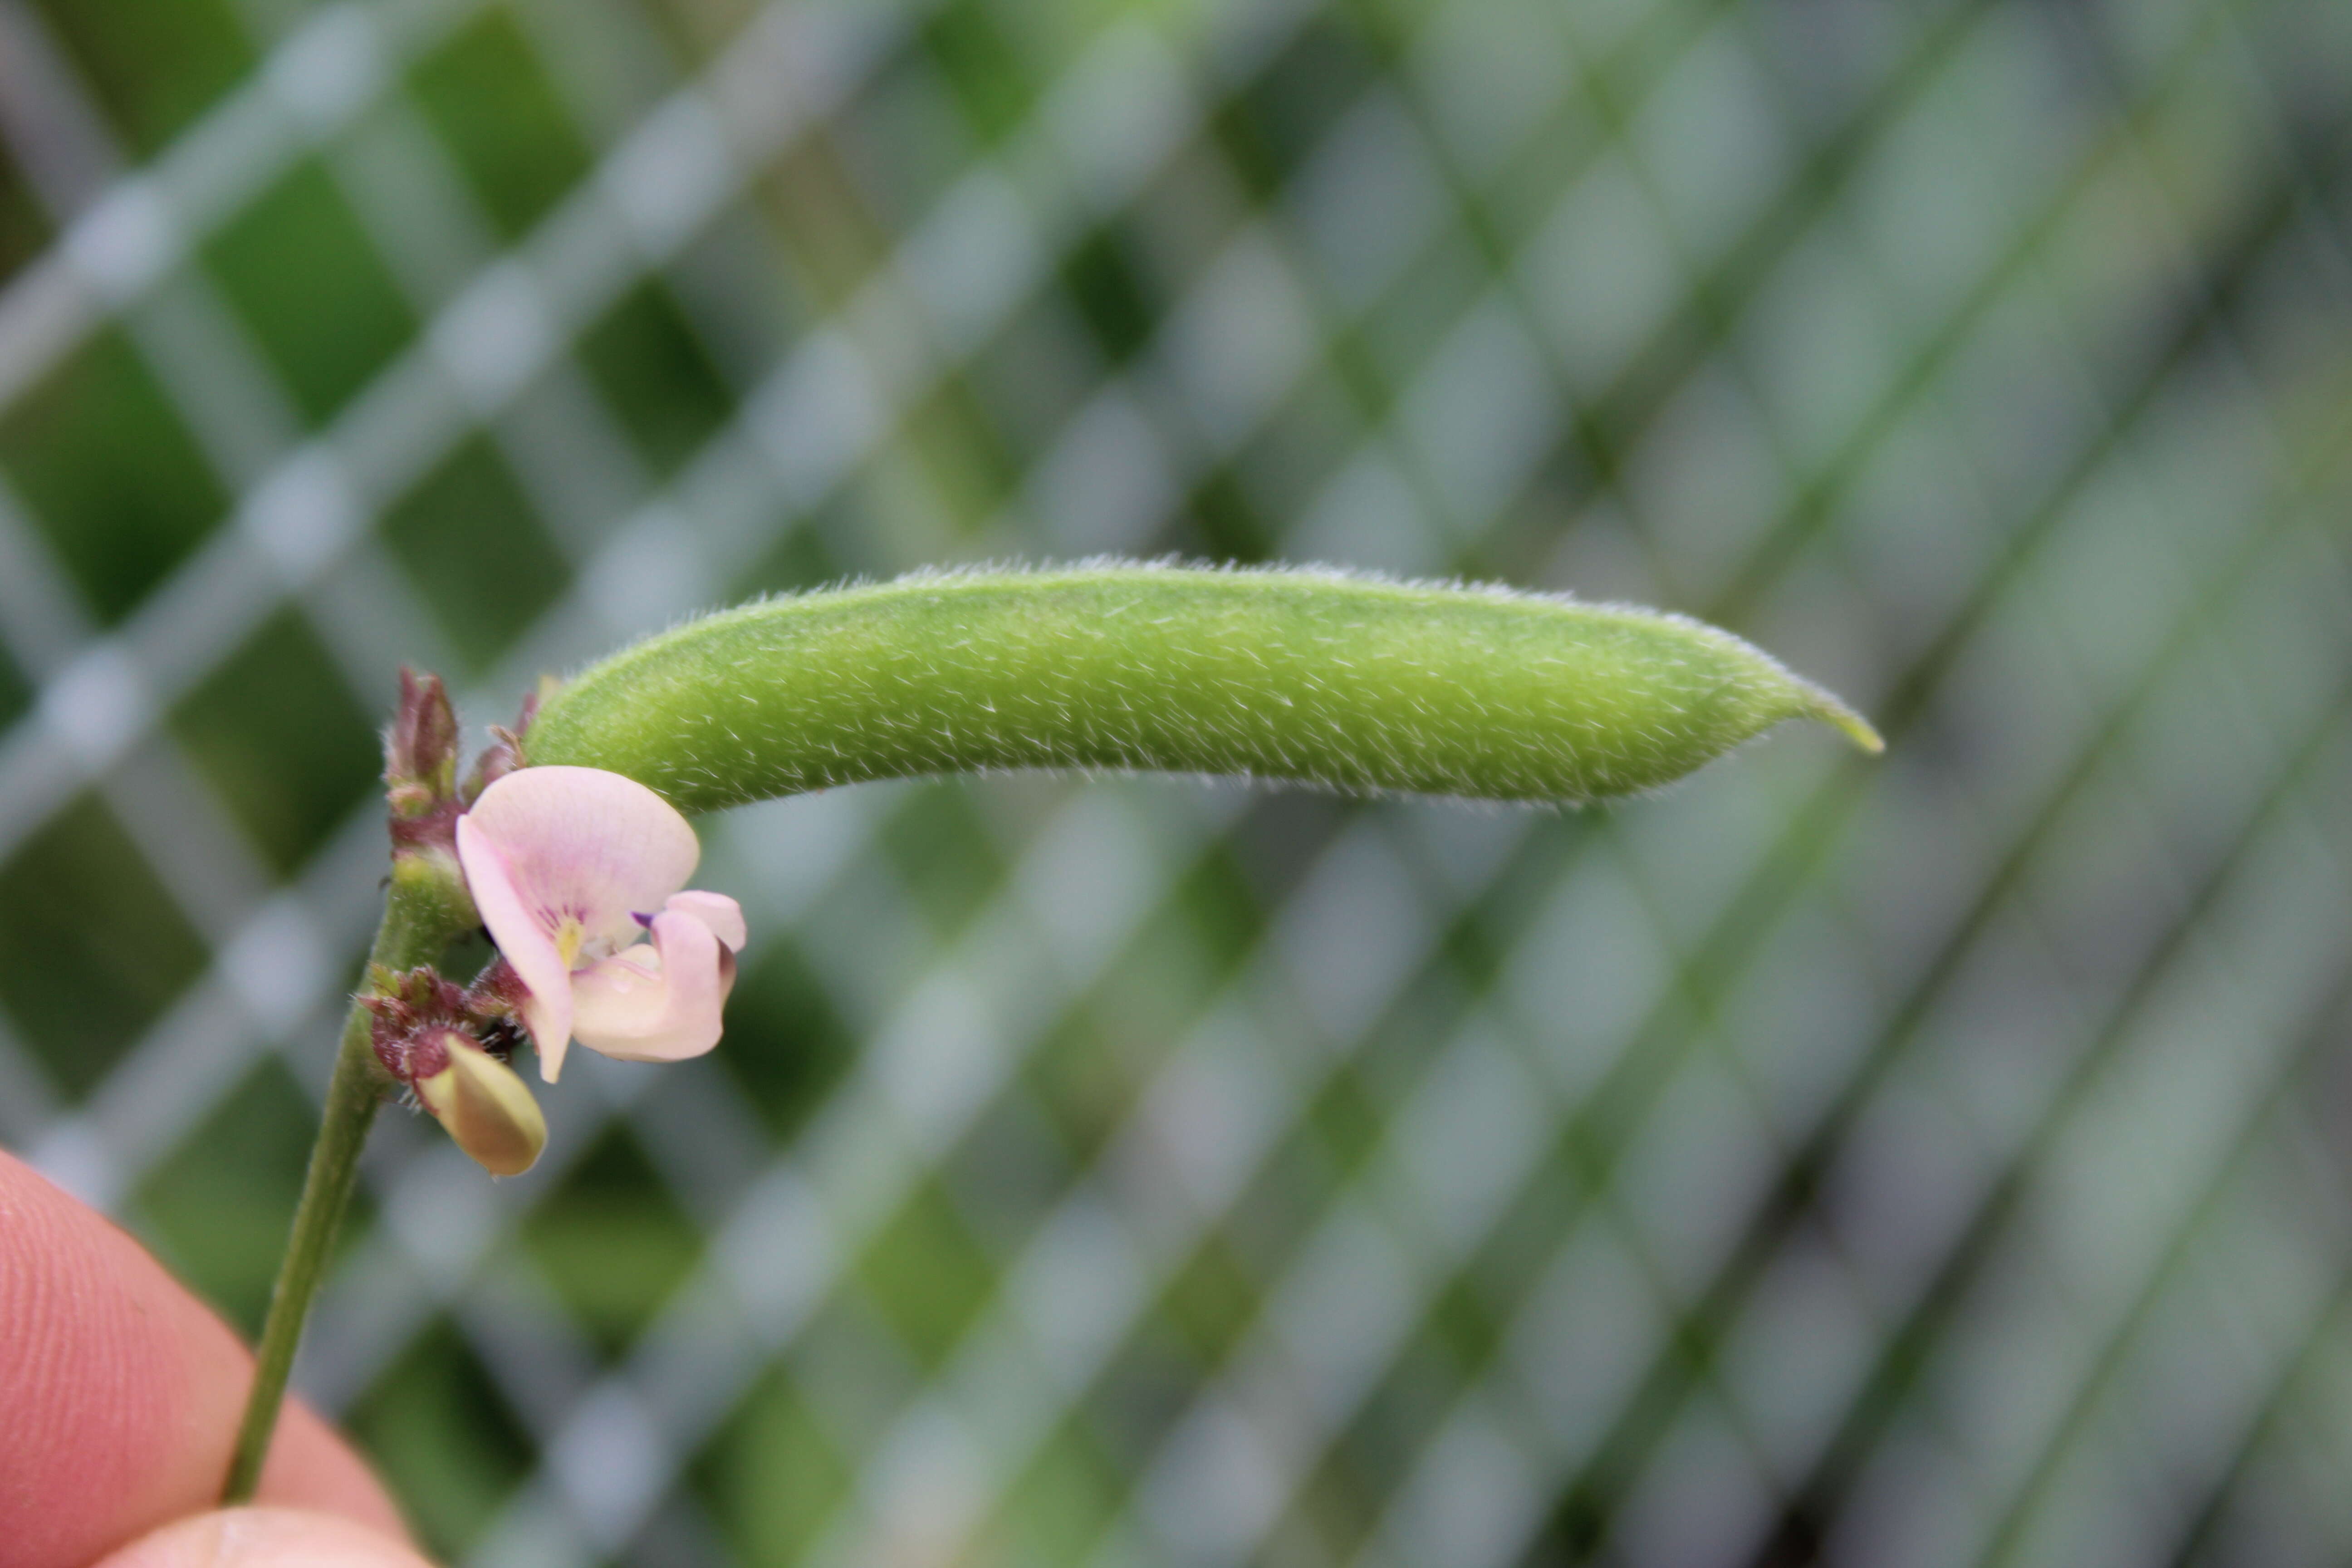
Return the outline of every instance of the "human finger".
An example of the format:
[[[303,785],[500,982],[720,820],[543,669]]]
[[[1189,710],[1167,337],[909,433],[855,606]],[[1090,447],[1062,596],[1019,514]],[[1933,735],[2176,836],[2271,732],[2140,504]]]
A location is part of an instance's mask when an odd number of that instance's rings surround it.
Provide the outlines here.
[[[105,1558],[92,1568],[428,1568],[424,1560],[403,1542],[340,1516],[299,1510],[251,1508],[208,1513],[173,1522]]]
[[[236,1336],[125,1233],[14,1158],[0,1152],[0,1568],[79,1568],[169,1521],[215,1506],[253,1370],[252,1357]],[[363,1463],[312,1413],[289,1402],[262,1477],[257,1500],[341,1515],[397,1537],[403,1532],[396,1510]]]

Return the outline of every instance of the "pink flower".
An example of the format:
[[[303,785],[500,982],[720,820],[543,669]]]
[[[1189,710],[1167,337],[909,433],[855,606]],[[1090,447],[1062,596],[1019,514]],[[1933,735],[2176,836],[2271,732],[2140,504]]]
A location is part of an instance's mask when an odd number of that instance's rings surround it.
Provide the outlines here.
[[[456,825],[457,855],[483,923],[528,992],[520,1008],[547,1082],[557,1080],[570,1040],[620,1059],[664,1061],[694,1058],[715,1046],[746,929],[740,905],[723,894],[681,889],[699,858],[698,842],[685,817],[650,789],[617,773],[590,768],[547,766],[521,768],[493,782]]]

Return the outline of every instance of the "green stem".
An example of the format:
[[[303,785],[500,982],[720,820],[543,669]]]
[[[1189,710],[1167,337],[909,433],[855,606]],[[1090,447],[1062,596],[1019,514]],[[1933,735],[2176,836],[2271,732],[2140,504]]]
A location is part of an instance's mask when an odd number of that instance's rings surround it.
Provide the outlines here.
[[[326,1273],[330,1252],[356,1180],[358,1161],[373,1120],[391,1081],[376,1059],[371,1039],[371,1015],[356,1000],[346,1020],[318,1135],[257,1352],[256,1373],[220,1498],[225,1507],[249,1502],[257,1486],[308,1313]],[[405,970],[436,961],[452,940],[474,922],[454,868],[432,854],[397,857],[383,917],[370,955],[371,969]]]

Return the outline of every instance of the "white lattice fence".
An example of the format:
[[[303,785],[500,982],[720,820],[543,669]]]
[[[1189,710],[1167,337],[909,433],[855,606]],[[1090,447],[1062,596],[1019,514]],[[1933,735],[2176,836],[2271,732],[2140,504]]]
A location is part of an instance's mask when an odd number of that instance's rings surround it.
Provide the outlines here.
[[[478,724],[502,720],[535,679],[707,604],[936,561],[1117,552],[1306,559],[1565,586],[1713,616],[1864,701],[1895,741],[1875,767],[1791,732],[1657,800],[1579,817],[1281,797],[1179,783],[1007,780],[851,790],[708,824],[708,880],[744,900],[756,938],[719,1057],[657,1075],[592,1059],[551,1098],[550,1157],[494,1187],[428,1126],[393,1118],[297,1382],[375,1452],[435,1549],[467,1563],[1560,1563],[2336,1561],[2352,1548],[2352,1342],[2347,1328],[2347,636],[2343,24],[2284,4],[1621,4],[734,6],[626,0],[162,0],[139,17],[0,3],[0,1139],[138,1229],[235,1316],[258,1310],[382,866],[368,746],[402,661],[448,672]]]

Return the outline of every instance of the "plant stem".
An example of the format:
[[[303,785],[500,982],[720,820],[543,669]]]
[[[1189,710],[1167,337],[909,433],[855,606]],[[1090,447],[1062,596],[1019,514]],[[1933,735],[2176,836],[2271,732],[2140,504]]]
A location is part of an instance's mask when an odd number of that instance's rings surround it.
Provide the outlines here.
[[[356,1181],[358,1161],[373,1120],[391,1080],[376,1059],[371,1039],[371,1014],[355,1000],[343,1028],[319,1131],[257,1350],[255,1378],[238,1431],[221,1499],[224,1507],[249,1502],[257,1489],[309,1310],[324,1278],[332,1244]],[[383,918],[371,952],[370,965],[400,972],[430,963],[474,920],[458,882],[457,899],[450,897],[455,868],[434,863],[438,857],[404,855],[396,858]]]

